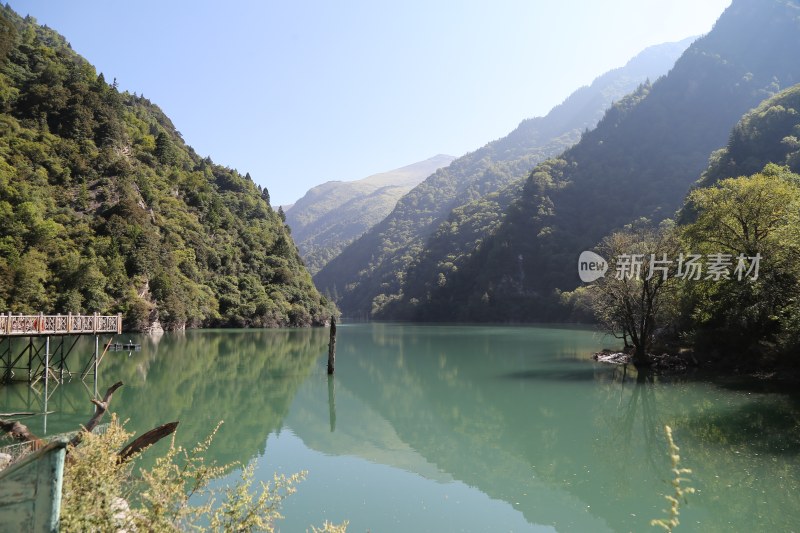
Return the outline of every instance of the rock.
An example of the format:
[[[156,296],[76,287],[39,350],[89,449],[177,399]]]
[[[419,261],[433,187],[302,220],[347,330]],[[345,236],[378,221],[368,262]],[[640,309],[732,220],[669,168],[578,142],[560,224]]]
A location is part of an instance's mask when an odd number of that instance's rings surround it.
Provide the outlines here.
[[[613,364],[630,364],[630,356],[622,352],[612,352],[608,350],[604,350],[593,354],[592,358],[599,362]]]
[[[681,357],[664,353],[665,354],[651,356],[655,367],[660,370],[677,371],[686,371],[688,368],[688,361]]]
[[[164,330],[159,320],[155,319],[147,329],[146,332],[151,335],[159,336],[164,334]]]

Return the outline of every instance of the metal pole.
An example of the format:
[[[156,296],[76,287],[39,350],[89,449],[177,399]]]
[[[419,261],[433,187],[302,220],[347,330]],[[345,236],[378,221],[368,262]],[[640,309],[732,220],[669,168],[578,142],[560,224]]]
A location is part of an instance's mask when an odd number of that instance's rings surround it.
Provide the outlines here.
[[[97,397],[98,393],[98,369],[99,363],[98,359],[99,355],[99,337],[100,336],[96,335],[95,349],[94,354],[94,380],[93,378],[94,386],[94,396]]]
[[[43,407],[43,434],[46,435],[47,433],[47,423],[48,401],[49,394],[47,377],[45,380],[44,394]]]
[[[50,360],[49,345],[49,335],[46,339],[45,348],[45,370],[44,368],[45,376],[44,395],[43,428],[43,432],[46,436],[47,430],[47,419],[46,415],[47,411],[47,404],[49,393],[49,364]]]
[[[60,382],[63,383],[64,381],[64,373],[65,357],[63,351],[63,337],[62,341],[55,351],[60,352],[59,365],[59,372]],[[47,338],[49,343],[49,335]]]
[[[45,347],[45,369],[46,375],[49,374],[50,351],[50,340],[49,335],[47,338],[46,336]]]

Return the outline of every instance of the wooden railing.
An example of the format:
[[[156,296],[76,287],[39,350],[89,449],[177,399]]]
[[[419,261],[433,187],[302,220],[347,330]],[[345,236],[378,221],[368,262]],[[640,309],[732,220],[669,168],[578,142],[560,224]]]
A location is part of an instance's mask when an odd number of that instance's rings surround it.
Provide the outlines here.
[[[89,315],[46,315],[42,314],[36,315],[14,315],[9,312],[8,314],[0,315],[0,336],[25,336],[48,335],[71,335],[105,333],[113,333],[120,334],[122,330],[122,314],[106,316],[97,314]]]

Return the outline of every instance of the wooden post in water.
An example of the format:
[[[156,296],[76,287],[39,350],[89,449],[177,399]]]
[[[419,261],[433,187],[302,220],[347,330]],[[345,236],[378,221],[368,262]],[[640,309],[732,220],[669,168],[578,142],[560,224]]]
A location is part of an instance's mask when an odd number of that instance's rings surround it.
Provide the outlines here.
[[[331,316],[330,335],[328,357],[327,373],[331,376],[334,372],[335,362],[335,353],[336,331],[336,321],[334,316]]]

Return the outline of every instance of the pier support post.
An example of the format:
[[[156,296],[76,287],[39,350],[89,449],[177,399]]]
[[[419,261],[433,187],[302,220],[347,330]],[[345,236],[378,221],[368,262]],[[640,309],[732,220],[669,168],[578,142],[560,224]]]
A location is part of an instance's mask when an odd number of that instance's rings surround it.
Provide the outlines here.
[[[331,316],[330,335],[328,355],[327,373],[331,376],[334,372],[335,362],[335,353],[336,331],[336,320],[334,316]]]
[[[47,395],[49,379],[50,362],[49,343],[49,337],[47,337],[45,345],[45,362],[44,366],[45,388],[45,395]]]
[[[94,369],[93,381],[94,387],[94,396],[97,397],[98,395],[98,377],[99,355],[99,336],[96,335],[95,340],[94,361],[93,359]]]

